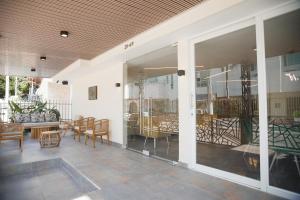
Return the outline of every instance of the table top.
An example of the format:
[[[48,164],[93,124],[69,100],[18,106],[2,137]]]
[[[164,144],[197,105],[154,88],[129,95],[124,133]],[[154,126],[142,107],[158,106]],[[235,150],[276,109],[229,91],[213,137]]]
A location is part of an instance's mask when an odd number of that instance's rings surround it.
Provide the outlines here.
[[[51,130],[53,131],[45,131],[41,132],[42,136],[44,134],[57,134],[61,131],[55,130]]]
[[[57,126],[61,123],[57,121],[58,122],[45,122],[29,123],[22,123],[22,126],[25,128],[39,127],[50,126]]]

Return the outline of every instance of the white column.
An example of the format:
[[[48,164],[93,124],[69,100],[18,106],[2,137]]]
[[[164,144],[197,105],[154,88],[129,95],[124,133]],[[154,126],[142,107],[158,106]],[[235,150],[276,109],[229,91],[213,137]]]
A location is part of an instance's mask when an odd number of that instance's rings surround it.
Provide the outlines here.
[[[193,89],[194,88],[193,84],[194,76],[193,78],[194,73],[190,63],[190,56],[191,56],[189,43],[186,39],[178,42],[178,70],[185,70],[185,76],[178,76],[178,96],[179,118],[179,162],[186,164],[192,164],[196,162],[196,138],[194,128],[195,124],[194,111],[194,95],[195,93]]]
[[[17,96],[18,92],[17,94],[18,90],[18,79],[19,78],[15,77],[15,96]]]
[[[33,95],[33,79],[32,77],[31,84],[30,95]]]
[[[10,94],[9,93],[9,77],[7,74],[6,76],[5,91],[5,101],[8,101],[9,99]]]
[[[264,29],[264,25],[262,19],[257,17],[256,20],[256,38],[257,52],[257,56],[258,86],[259,108],[259,121],[260,143],[260,163],[261,189],[266,192],[269,184],[269,175],[268,144],[268,121],[267,98],[266,71],[265,56],[265,52]]]

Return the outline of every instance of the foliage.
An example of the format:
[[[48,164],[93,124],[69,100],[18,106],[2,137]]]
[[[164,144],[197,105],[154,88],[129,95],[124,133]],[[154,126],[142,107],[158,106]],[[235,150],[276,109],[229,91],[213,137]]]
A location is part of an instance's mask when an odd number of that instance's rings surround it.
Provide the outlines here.
[[[56,119],[59,120],[60,116],[60,112],[54,107],[50,108],[47,108],[47,101],[45,102],[39,101],[35,101],[35,103],[26,107],[22,108],[20,105],[13,101],[10,101],[8,102],[11,110],[13,114],[20,113],[20,114],[29,113],[27,114],[36,113],[53,113],[56,115]]]
[[[300,111],[294,111],[293,114],[294,117],[296,118],[300,118]]]
[[[17,94],[21,96],[22,98],[26,97],[29,93],[30,85],[30,83],[26,77],[18,77],[18,90]],[[0,98],[5,98],[5,92],[6,76],[2,75],[0,75]],[[10,79],[9,90],[10,95],[14,95],[15,93],[15,76],[10,76],[9,79]]]
[[[60,113],[57,109],[53,107],[54,108],[48,109],[49,114],[50,113],[54,113],[56,116],[57,121],[59,121],[60,117]]]
[[[24,113],[24,109],[23,109],[16,103],[12,101],[9,101],[8,103],[13,114],[18,113]]]
[[[0,76],[0,98],[5,98],[5,76],[1,75]]]

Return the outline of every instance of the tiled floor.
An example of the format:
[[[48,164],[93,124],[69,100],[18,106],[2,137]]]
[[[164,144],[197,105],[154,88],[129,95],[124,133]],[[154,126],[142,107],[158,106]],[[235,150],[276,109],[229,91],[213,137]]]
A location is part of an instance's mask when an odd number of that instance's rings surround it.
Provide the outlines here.
[[[184,199],[188,200],[193,199],[250,199],[281,199],[262,192],[200,173],[171,165],[166,162],[143,156],[137,153],[104,144],[97,143],[96,149],[92,148],[90,144],[86,147],[83,143],[75,142],[71,137],[67,136],[63,138],[60,148],[40,149],[38,142],[30,139],[26,139],[23,154],[18,150],[16,142],[11,141],[0,144],[0,161],[1,165],[8,164],[28,162],[58,157],[61,157],[68,161],[72,164],[84,174],[101,187],[101,191],[97,191],[89,193],[84,196],[77,196],[78,200],[101,199],[113,200],[118,199],[126,200],[139,199],[170,199],[174,200],[179,199]],[[53,181],[62,187],[67,187],[65,183]],[[39,199],[47,199],[44,195]],[[0,181],[1,188],[2,181]]]

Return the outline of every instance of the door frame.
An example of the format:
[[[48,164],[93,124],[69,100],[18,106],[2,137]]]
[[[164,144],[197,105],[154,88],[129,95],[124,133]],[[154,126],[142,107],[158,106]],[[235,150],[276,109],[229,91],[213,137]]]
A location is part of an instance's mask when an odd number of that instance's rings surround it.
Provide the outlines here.
[[[188,165],[189,167],[197,171],[221,178],[227,180],[244,185],[283,197],[285,198],[292,199],[300,198],[300,194],[282,189],[274,186],[270,186],[269,181],[269,170],[268,147],[268,121],[267,98],[266,62],[265,53],[264,22],[268,19],[288,13],[298,9],[300,9],[300,2],[296,0],[291,0],[275,7],[230,23],[215,28],[207,31],[189,40],[190,64],[189,69],[191,73],[190,83],[192,94],[191,92],[192,102],[191,111],[193,119],[190,125],[193,127],[191,139],[193,144],[190,148],[192,158]],[[258,81],[259,115],[260,146],[260,180],[257,180],[207,166],[196,163],[196,102],[195,71],[195,44],[235,31],[254,25],[256,30],[257,65],[258,75]]]

